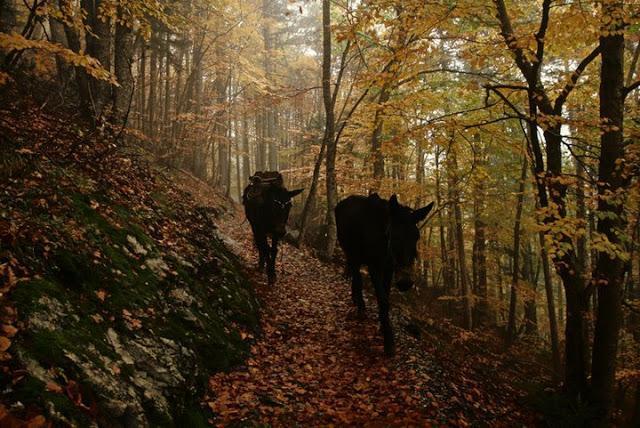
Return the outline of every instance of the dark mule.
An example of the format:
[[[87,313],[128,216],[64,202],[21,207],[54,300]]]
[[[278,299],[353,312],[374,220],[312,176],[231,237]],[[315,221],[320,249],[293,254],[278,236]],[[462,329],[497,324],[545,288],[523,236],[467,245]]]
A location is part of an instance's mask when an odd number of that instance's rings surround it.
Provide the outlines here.
[[[286,225],[292,203],[291,198],[301,193],[303,189],[288,191],[284,186],[282,176],[278,171],[262,172],[258,171],[254,176],[250,177],[250,183],[243,191],[243,202],[246,217],[251,225],[255,243],[259,253],[259,269],[263,271],[266,265],[269,284],[273,284],[276,278],[275,265],[279,240],[286,234]],[[271,237],[271,246],[267,241]]]
[[[337,204],[336,209],[337,236],[346,258],[347,270],[352,278],[352,298],[360,317],[364,315],[365,307],[362,291],[362,280],[360,269],[362,265],[367,266],[377,299],[381,329],[384,339],[384,347],[386,355],[393,355],[395,351],[394,337],[389,318],[389,298],[391,281],[395,278],[396,286],[402,291],[408,291],[412,286],[412,268],[417,255],[416,247],[419,237],[418,223],[426,218],[432,208],[433,203],[417,210],[399,204],[395,194],[388,201],[375,194],[368,196],[350,196]]]

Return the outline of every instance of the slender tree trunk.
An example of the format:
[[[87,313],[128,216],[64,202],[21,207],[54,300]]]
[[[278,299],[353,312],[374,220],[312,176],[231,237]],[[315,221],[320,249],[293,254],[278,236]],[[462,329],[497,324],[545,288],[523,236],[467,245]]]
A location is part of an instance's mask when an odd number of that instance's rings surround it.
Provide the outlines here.
[[[240,141],[238,121],[234,119],[233,123],[235,132],[234,131],[235,151],[236,181],[237,199],[238,203],[242,201],[242,181],[241,177],[240,156]]]
[[[303,243],[305,234],[306,234],[309,219],[316,196],[322,162],[323,161],[326,147],[326,138],[323,138],[318,156],[315,162],[311,184],[309,190],[300,219],[300,228],[297,243],[298,248]]]
[[[425,166],[424,161],[424,150],[421,144],[418,142],[416,145],[416,183],[418,186],[418,190],[415,203],[415,207],[418,208],[420,207],[423,201],[423,193],[424,171]]]
[[[327,149],[326,171],[327,210],[326,215],[327,237],[323,256],[328,259],[332,257],[335,249],[336,241],[336,227],[335,214],[334,210],[337,203],[337,186],[335,166],[337,147],[337,142],[335,136],[334,100],[332,96],[331,83],[331,25],[330,6],[331,4],[329,0],[323,0],[322,5],[323,21],[323,50],[322,81],[323,97],[325,109],[325,131],[324,136]]]
[[[213,135],[217,150],[218,155],[216,184],[222,187],[225,194],[228,192],[227,183],[227,178],[229,174],[228,155],[230,148],[226,136],[227,132],[226,121],[227,114],[225,105],[227,100],[228,72],[221,63],[217,68],[215,82],[214,80],[215,102],[220,110],[214,115]],[[218,43],[216,50],[216,57],[222,61],[223,55],[222,46]]]
[[[523,157],[521,173],[516,204],[516,213],[514,226],[513,259],[510,301],[507,328],[507,345],[511,345],[516,340],[517,330],[517,305],[519,281],[520,239],[521,241],[521,222],[527,173],[528,167],[528,159],[526,153]]]
[[[87,20],[91,28],[91,34],[87,34],[86,47],[87,53],[98,60],[106,70],[110,70],[111,66],[111,44],[113,41],[111,20],[106,17],[103,21],[103,11],[102,7],[106,0],[81,0],[81,6],[87,14]],[[111,102],[111,89],[109,83],[101,80],[91,79],[89,83],[91,90],[92,107],[94,108],[94,117],[99,120],[106,113],[105,109]]]
[[[146,117],[146,89],[147,85],[146,81],[147,65],[147,49],[145,40],[140,37],[140,60],[137,80],[138,82],[137,87],[139,94],[137,110],[138,110],[139,128],[142,132],[146,132],[148,125],[148,121]]]
[[[474,318],[476,325],[482,325],[487,323],[491,317],[489,313],[490,307],[488,300],[487,269],[486,244],[486,224],[484,218],[484,209],[485,187],[483,178],[477,178],[474,187],[474,225],[473,264],[474,268],[473,283],[473,290],[478,300],[475,307]],[[485,164],[485,149],[482,147],[477,166],[481,171]]]
[[[473,319],[472,315],[473,309],[472,295],[468,275],[466,264],[466,255],[465,251],[460,196],[460,192],[458,180],[458,173],[457,156],[454,145],[454,142],[452,138],[447,156],[450,181],[450,186],[452,189],[452,201],[454,214],[455,228],[455,237],[458,263],[459,267],[460,290],[461,296],[463,300],[463,322],[464,328],[471,330],[473,327]]]
[[[266,170],[266,154],[267,156],[266,148],[264,127],[265,115],[265,110],[264,106],[258,106],[259,110],[255,120],[256,136],[256,142],[257,146],[256,153],[256,170],[261,171]]]
[[[16,9],[15,4],[15,0],[0,0],[0,32],[10,34],[16,25],[17,17]],[[0,51],[0,63],[4,62],[3,51]]]
[[[248,181],[248,179],[251,175],[250,155],[249,140],[249,126],[246,108],[243,109],[242,124],[242,158],[243,184]]]
[[[63,22],[51,16],[49,18],[49,24],[51,31],[51,41],[69,48],[70,46],[66,39]],[[73,72],[71,67],[63,61],[58,54],[56,57],[56,66],[62,94],[66,89],[69,79]],[[0,64],[2,63],[1,52],[0,54]],[[0,1],[0,7],[2,6]]]
[[[227,148],[227,162],[226,175],[224,178],[224,183],[226,190],[225,196],[230,197],[231,195],[231,184],[232,150],[232,144],[233,140],[231,124],[232,124],[231,119],[232,112],[228,110],[226,120],[226,126]],[[231,101],[232,100],[228,99],[228,105],[231,106]]]
[[[134,42],[134,36],[132,30],[125,25],[116,25],[115,42],[115,57],[114,66],[116,79],[118,80],[119,86],[114,86],[113,91],[113,115],[115,124],[120,127],[126,127],[134,92],[134,83],[132,69]],[[124,13],[119,9],[119,15]]]
[[[533,253],[531,243],[527,240],[524,253],[523,268],[522,276],[531,287],[531,295],[526,298],[524,302],[525,324],[525,334],[528,336],[536,336],[538,332],[537,301],[537,287],[539,268],[534,272]]]
[[[91,125],[95,125],[95,112],[91,99],[90,78],[82,67],[75,67],[75,77],[78,90],[78,94],[82,118]],[[68,25],[67,22],[73,19],[72,14],[72,3],[68,0],[59,0],[59,7],[62,14],[66,19],[63,21],[64,25],[64,29],[67,41],[71,50],[76,53],[81,53],[82,48],[79,36],[76,29]]]
[[[148,122],[147,135],[153,140],[156,134],[156,116],[155,118],[157,100],[158,70],[158,39],[152,39],[149,72],[149,94],[147,106],[147,112]]]
[[[161,124],[161,134],[165,142],[163,142],[167,152],[169,152],[171,147],[173,147],[172,141],[170,141],[170,134],[169,134],[171,119],[171,94],[170,87],[171,89],[170,74],[170,58],[171,54],[170,49],[170,41],[171,37],[168,32],[166,35],[166,41],[164,82],[165,85],[163,93],[164,97],[163,117],[163,121]]]
[[[439,234],[440,242],[441,262],[443,273],[443,287],[450,290],[453,286],[452,276],[450,270],[449,254],[447,248],[447,243],[445,229],[445,222],[443,214],[443,210],[441,192],[440,148],[436,148],[435,159],[435,169],[436,191],[436,200],[438,207],[438,212]]]
[[[176,54],[175,75],[175,83],[173,89],[174,96],[173,101],[174,118],[171,124],[171,140],[175,145],[175,151],[179,154],[178,158],[181,158],[183,154],[182,140],[180,137],[180,116],[182,112],[182,96],[180,95],[184,93],[183,77],[184,75],[184,59],[185,55],[184,46],[185,45],[184,40],[180,40]],[[178,165],[177,157],[174,161],[175,166]]]
[[[559,331],[553,289],[553,283],[545,239],[543,231],[538,233],[540,248],[546,299],[549,322],[552,357],[552,362],[554,370],[554,377],[558,378],[561,374],[562,368],[559,339]]]
[[[608,213],[598,218],[597,232],[622,250],[625,250],[618,234],[626,229],[626,221],[623,211],[623,201],[612,197],[617,192],[625,189],[628,179],[624,174],[623,166],[620,162],[624,157],[623,127],[624,107],[624,44],[623,1],[615,0],[603,1],[602,10],[605,22],[609,22],[600,37],[601,55],[601,77],[599,93],[600,103],[600,119],[604,127],[601,137],[601,151],[599,160],[598,199],[598,213]],[[600,426],[608,426],[612,406],[619,332],[622,318],[621,304],[624,273],[624,262],[620,256],[598,251],[594,278],[596,282],[598,301],[597,316],[594,337],[592,373],[592,398],[598,412],[596,424]]]
[[[634,427],[640,426],[640,381],[637,381],[636,383],[634,403],[632,417],[631,422],[629,426]]]
[[[373,190],[379,190],[381,180],[384,176],[385,168],[384,154],[382,152],[382,146],[381,137],[384,123],[383,112],[384,104],[390,99],[390,91],[389,84],[385,83],[378,97],[377,104],[378,104],[374,118],[374,130],[371,139],[371,153],[373,162],[373,173],[374,183]]]

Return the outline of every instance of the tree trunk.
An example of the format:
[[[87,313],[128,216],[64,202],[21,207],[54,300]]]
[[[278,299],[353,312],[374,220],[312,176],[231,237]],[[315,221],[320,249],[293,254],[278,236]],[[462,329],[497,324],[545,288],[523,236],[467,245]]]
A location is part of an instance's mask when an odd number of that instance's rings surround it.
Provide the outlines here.
[[[460,200],[460,192],[458,180],[458,173],[457,156],[454,145],[454,142],[452,138],[447,156],[448,166],[448,171],[450,179],[450,186],[452,189],[452,201],[454,214],[455,228],[455,238],[459,271],[460,289],[460,294],[463,300],[463,325],[465,329],[472,330],[473,326],[472,310],[473,306],[471,290],[466,264],[466,256],[464,244],[461,203]]]
[[[163,118],[163,122],[161,124],[161,135],[164,141],[163,141],[167,154],[172,146],[169,140],[169,134],[171,119],[170,109],[171,103],[171,94],[170,87],[171,89],[170,74],[170,58],[171,54],[170,49],[170,41],[171,37],[169,33],[166,34],[165,57],[164,84],[165,84],[163,93],[164,97]]]
[[[218,158],[217,169],[216,184],[222,187],[225,194],[228,192],[227,183],[227,178],[229,174],[228,155],[230,148],[229,143],[226,137],[227,130],[226,123],[227,108],[226,104],[227,98],[227,94],[228,72],[222,64],[223,53],[222,48],[219,42],[216,51],[216,58],[220,58],[220,62],[216,69],[216,76],[213,84],[215,93],[215,103],[219,109],[214,115],[213,135],[215,143],[217,147]]]
[[[242,181],[241,177],[240,156],[240,139],[238,120],[233,120],[234,130],[235,153],[236,179],[236,194],[238,203],[241,203],[242,199]]]
[[[0,0],[0,32],[10,34],[13,30],[16,24],[17,16],[15,4],[15,0]],[[4,62],[4,51],[0,51],[0,63]]]
[[[447,248],[447,243],[445,229],[445,220],[443,214],[443,210],[441,192],[441,184],[440,153],[440,148],[438,147],[435,154],[436,201],[438,206],[438,212],[439,234],[440,239],[441,261],[443,273],[443,288],[448,289],[454,288],[453,287],[452,273],[450,267],[449,254]]]
[[[150,139],[153,140],[156,134],[156,119],[155,115],[156,111],[158,76],[158,51],[159,47],[157,45],[159,39],[152,39],[149,70],[149,92],[147,108],[147,115],[148,121],[147,134]],[[156,150],[157,146],[155,146]]]
[[[82,67],[75,67],[75,77],[78,90],[78,95],[80,106],[81,115],[84,120],[91,125],[95,125],[95,112],[91,101],[90,78]],[[63,20],[66,38],[70,49],[76,53],[81,53],[82,48],[79,36],[75,29],[67,24],[67,20],[72,19],[71,14],[72,3],[68,0],[59,0],[59,7],[62,14],[67,19]]]
[[[486,244],[486,224],[484,220],[485,191],[484,180],[478,177],[474,186],[474,231],[473,254],[473,287],[474,293],[478,299],[475,307],[474,318],[476,325],[483,325],[487,323],[491,317],[489,313],[490,307],[488,300],[487,269]],[[478,167],[480,169],[484,168],[485,160],[485,150],[481,147],[481,152],[479,156]]]
[[[137,87],[139,95],[137,105],[139,125],[139,129],[143,132],[145,132],[148,126],[148,122],[146,118],[146,95],[147,51],[146,42],[140,37],[140,60],[137,81]]]
[[[297,245],[299,248],[303,242],[307,229],[309,217],[316,197],[317,190],[322,161],[323,161],[326,147],[326,138],[323,138],[318,156],[315,162],[312,179],[307,198],[306,199],[300,219],[300,227]]]
[[[552,361],[554,372],[554,376],[556,379],[560,376],[562,369],[559,340],[559,332],[554,297],[553,284],[547,249],[543,231],[538,233],[539,240],[544,281],[550,332],[551,347],[552,353]]]
[[[51,16],[49,18],[49,22],[51,33],[51,41],[69,48],[70,46],[66,39],[64,25],[62,21]],[[56,66],[58,74],[58,78],[61,90],[62,94],[65,91],[70,78],[73,72],[71,67],[67,64],[57,55],[56,58]],[[2,60],[0,52],[0,65]]]
[[[636,390],[635,394],[633,412],[631,422],[629,426],[634,427],[640,426],[640,381],[636,381]]]
[[[323,53],[322,76],[322,86],[325,111],[325,129],[324,138],[327,149],[326,168],[326,177],[327,209],[326,216],[327,236],[323,256],[328,259],[332,257],[335,249],[336,241],[336,236],[335,207],[337,203],[337,185],[335,167],[337,144],[335,137],[334,100],[332,96],[331,83],[331,31],[330,0],[323,0],[322,4],[323,24]]]
[[[118,80],[119,86],[114,86],[113,91],[113,112],[114,124],[120,127],[125,127],[127,123],[134,90],[134,85],[132,69],[134,42],[134,36],[132,30],[125,25],[117,25],[115,37],[115,54],[114,67],[116,79]],[[119,10],[119,16],[123,12]]]
[[[538,332],[537,303],[537,285],[539,273],[539,266],[534,272],[533,253],[531,243],[527,241],[524,252],[523,269],[522,277],[527,281],[531,288],[531,295],[525,299],[524,303],[525,323],[525,335],[530,336],[536,336]]]
[[[103,11],[101,7],[105,1],[103,0],[81,0],[81,6],[87,14],[87,20],[91,28],[91,34],[87,34],[86,46],[86,50],[88,54],[98,60],[106,70],[110,70],[111,66],[111,44],[113,40],[110,19],[101,20]],[[95,79],[91,79],[89,83],[91,90],[91,96],[93,112],[94,116],[99,122],[106,112],[105,109],[112,101],[110,84],[104,81]]]
[[[243,173],[242,179],[243,179],[242,183],[248,182],[248,180],[251,175],[250,155],[249,140],[249,127],[247,113],[246,108],[243,109],[242,124],[242,169]]]
[[[419,141],[416,144],[416,183],[418,186],[418,191],[416,196],[415,207],[417,208],[421,207],[423,200],[423,193],[424,171],[425,164],[424,161],[424,151],[422,146]]]
[[[520,248],[521,232],[521,222],[527,173],[528,167],[528,159],[526,153],[523,157],[516,206],[516,213],[514,225],[513,239],[513,261],[509,310],[507,328],[507,345],[511,345],[515,341],[517,333],[517,303],[518,293]]]
[[[256,142],[257,146],[256,153],[256,171],[262,171],[266,170],[266,156],[267,156],[265,139],[264,124],[265,119],[264,106],[258,106],[259,110],[255,120],[256,136]]]
[[[385,168],[384,154],[382,152],[382,146],[381,137],[384,123],[383,112],[384,104],[390,99],[390,91],[389,84],[385,83],[378,97],[376,110],[374,118],[374,130],[371,139],[371,152],[373,167],[373,173],[374,183],[373,190],[379,190],[381,181],[384,176]]]
[[[605,237],[622,251],[626,250],[617,232],[625,230],[626,222],[623,211],[623,199],[611,197],[627,187],[628,178],[624,176],[623,166],[620,162],[624,157],[623,129],[624,105],[624,47],[623,0],[603,1],[602,10],[606,22],[610,20],[600,37],[601,55],[601,78],[599,91],[600,107],[600,118],[604,128],[601,135],[601,150],[599,162],[598,195],[598,213],[607,214],[599,217],[597,227],[598,234]],[[598,251],[594,278],[597,288],[598,304],[593,347],[592,382],[592,399],[598,411],[596,425],[607,426],[612,406],[619,332],[622,318],[621,303],[624,272],[624,261],[618,254],[612,255],[605,251]]]

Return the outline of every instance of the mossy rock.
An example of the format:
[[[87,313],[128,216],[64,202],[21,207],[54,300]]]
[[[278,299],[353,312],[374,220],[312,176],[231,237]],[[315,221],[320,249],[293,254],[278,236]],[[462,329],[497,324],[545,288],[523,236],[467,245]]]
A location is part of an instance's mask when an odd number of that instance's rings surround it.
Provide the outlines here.
[[[205,426],[207,417],[199,403],[212,373],[241,363],[249,353],[249,344],[240,337],[239,329],[255,331],[258,325],[258,304],[240,264],[213,232],[208,239],[198,236],[192,243],[195,249],[193,258],[185,261],[181,255],[163,253],[158,244],[145,230],[144,220],[123,205],[112,203],[101,194],[70,193],[66,195],[73,209],[66,214],[88,238],[74,246],[54,247],[48,256],[41,276],[19,284],[10,295],[25,327],[15,339],[14,344],[18,359],[34,369],[16,386],[14,395],[25,405],[36,404],[49,411],[49,416],[63,425],[69,422],[84,427],[93,420],[104,426],[143,425]],[[49,375],[60,386],[75,381],[94,405],[91,416],[62,393],[46,390]],[[110,207],[108,218],[92,207],[92,201]],[[163,197],[157,197],[162,213],[173,213],[173,209],[163,206]],[[198,254],[214,254],[214,257],[199,258]],[[92,183],[87,183],[83,189],[92,189]],[[24,249],[28,252],[28,243],[22,243]]]

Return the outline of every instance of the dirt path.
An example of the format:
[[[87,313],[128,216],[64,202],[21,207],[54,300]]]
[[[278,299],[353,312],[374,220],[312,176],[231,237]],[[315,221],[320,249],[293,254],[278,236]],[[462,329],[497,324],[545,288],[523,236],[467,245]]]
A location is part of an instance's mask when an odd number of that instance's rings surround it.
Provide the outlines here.
[[[511,411],[507,419],[494,408],[485,408],[481,390],[471,381],[462,387],[454,382],[434,357],[415,339],[402,331],[396,319],[397,355],[393,358],[384,357],[382,339],[378,332],[375,301],[367,296],[367,320],[359,321],[353,319],[349,285],[336,268],[322,263],[308,253],[288,245],[282,247],[282,258],[278,262],[278,282],[273,288],[266,285],[266,277],[255,271],[256,257],[246,224],[240,224],[241,215],[222,226],[223,233],[234,241],[234,248],[245,261],[258,287],[263,306],[262,333],[255,341],[247,365],[229,373],[215,375],[210,379],[211,393],[209,404],[217,418],[214,423],[218,425],[262,423],[274,426],[466,426],[470,425],[511,426],[517,413]]]

